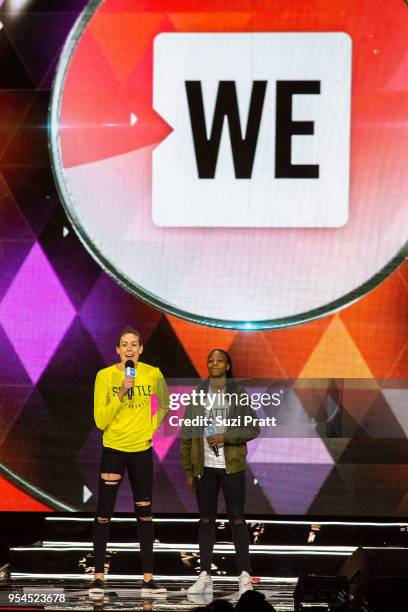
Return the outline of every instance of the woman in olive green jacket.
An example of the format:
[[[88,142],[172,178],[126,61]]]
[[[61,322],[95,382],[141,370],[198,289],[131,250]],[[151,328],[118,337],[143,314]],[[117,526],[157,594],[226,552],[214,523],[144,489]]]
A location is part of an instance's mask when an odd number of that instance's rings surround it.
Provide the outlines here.
[[[211,568],[213,549],[216,539],[215,523],[217,515],[217,502],[220,489],[223,493],[231,526],[236,555],[240,595],[247,590],[252,589],[249,553],[249,536],[244,516],[245,494],[246,490],[245,477],[247,442],[260,434],[257,416],[250,404],[250,398],[243,388],[233,382],[231,358],[226,352],[220,349],[213,349],[207,359],[209,378],[198,387],[194,400],[186,407],[182,429],[181,452],[182,465],[186,473],[188,484],[195,490],[200,517],[198,540],[199,544],[201,572],[197,582],[187,590],[191,593],[211,593],[213,589],[211,574]]]

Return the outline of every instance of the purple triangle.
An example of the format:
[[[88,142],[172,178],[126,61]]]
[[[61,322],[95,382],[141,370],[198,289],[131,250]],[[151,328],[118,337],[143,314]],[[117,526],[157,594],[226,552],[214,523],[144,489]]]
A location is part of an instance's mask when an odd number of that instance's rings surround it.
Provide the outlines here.
[[[333,468],[333,464],[289,464],[251,463],[251,470],[262,488],[264,493],[277,513],[291,515],[302,514],[306,513],[318,492]]]
[[[323,441],[319,437],[311,438],[279,438],[277,437],[272,439],[268,438],[262,438],[249,442],[249,449],[248,458],[251,462],[258,463],[276,463],[280,464],[285,463],[316,464],[333,464],[334,461]]]
[[[18,386],[23,385],[31,386],[31,381],[23,365],[19,359],[13,347],[0,324],[0,353],[3,357],[0,372],[0,385],[3,386],[14,385]]]
[[[34,244],[34,240],[8,240],[6,241],[2,241],[1,250],[1,263],[0,286],[0,301],[5,294],[11,283],[14,279],[18,270],[22,264],[28,253]]]
[[[85,326],[88,330],[106,363],[113,363],[116,359],[115,345],[119,334],[125,326],[130,325],[141,331],[144,346],[151,333],[155,328],[162,315],[159,311],[148,306],[127,292],[105,274],[101,274],[81,308],[80,316]]]
[[[27,72],[38,86],[41,82],[42,88],[51,87],[52,81],[52,74],[46,81],[44,78],[59,55],[63,44],[78,15],[76,12],[56,12],[54,8],[48,12],[35,13],[31,11],[22,12],[17,20],[15,13],[5,14],[2,20],[8,35],[19,55]]]
[[[10,286],[0,305],[0,320],[17,354],[24,365],[33,383],[37,382],[59,344],[75,315],[75,311],[50,264],[39,245],[35,243]]]
[[[183,506],[178,508],[178,511],[190,512],[197,513],[197,504],[195,494],[187,484],[186,477],[179,460],[175,462],[167,460],[160,464],[162,469],[166,473],[173,488],[179,499]],[[170,510],[167,510],[165,505],[162,510],[165,512]],[[157,499],[158,503],[160,501],[164,502],[164,500]],[[159,478],[157,478],[157,482],[159,482]],[[160,498],[158,494],[156,498]]]
[[[102,432],[98,428],[94,427],[90,433],[86,441],[83,445],[77,457],[77,463],[83,476],[84,483],[92,493],[94,497],[89,501],[96,504],[98,492],[99,480],[99,466],[102,449]]]

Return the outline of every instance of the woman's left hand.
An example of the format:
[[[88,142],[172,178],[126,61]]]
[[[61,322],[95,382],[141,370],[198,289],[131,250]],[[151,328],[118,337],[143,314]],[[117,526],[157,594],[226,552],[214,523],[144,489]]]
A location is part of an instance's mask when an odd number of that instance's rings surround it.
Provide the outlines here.
[[[212,447],[223,443],[224,441],[224,434],[217,434],[207,438],[208,443],[210,447]]]

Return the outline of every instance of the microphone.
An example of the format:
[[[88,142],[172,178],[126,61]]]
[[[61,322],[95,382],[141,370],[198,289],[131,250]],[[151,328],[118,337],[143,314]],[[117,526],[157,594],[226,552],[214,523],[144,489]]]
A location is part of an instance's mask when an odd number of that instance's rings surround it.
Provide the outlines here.
[[[206,438],[208,438],[212,436],[217,434],[217,431],[215,427],[211,425],[212,426],[206,426],[204,429],[204,434]],[[216,457],[219,457],[219,449],[217,445],[215,445],[211,447]]]
[[[130,376],[135,377],[136,374],[134,361],[130,360],[127,360],[125,364],[125,376]],[[134,390],[133,388],[129,388],[127,392],[128,399],[132,399],[132,398],[134,394]]]

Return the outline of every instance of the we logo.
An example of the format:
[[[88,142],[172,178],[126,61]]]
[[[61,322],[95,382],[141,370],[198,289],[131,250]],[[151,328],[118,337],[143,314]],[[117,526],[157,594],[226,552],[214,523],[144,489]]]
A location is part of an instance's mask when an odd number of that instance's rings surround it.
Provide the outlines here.
[[[349,210],[349,174],[351,38],[343,33],[221,33],[163,33],[154,40],[154,81],[153,106],[174,130],[153,153],[152,214],[154,223],[161,226],[206,227],[341,227],[347,222]]]

